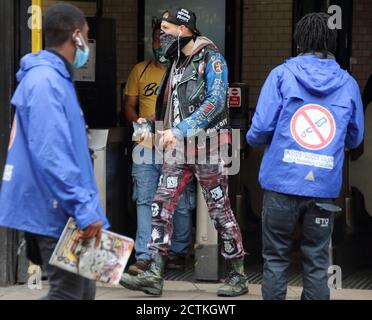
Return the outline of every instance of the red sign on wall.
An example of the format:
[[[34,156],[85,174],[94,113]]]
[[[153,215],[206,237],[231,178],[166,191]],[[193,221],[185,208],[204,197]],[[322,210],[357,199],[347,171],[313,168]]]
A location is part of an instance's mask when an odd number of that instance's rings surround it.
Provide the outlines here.
[[[241,88],[229,88],[228,101],[229,108],[230,107],[241,107]]]

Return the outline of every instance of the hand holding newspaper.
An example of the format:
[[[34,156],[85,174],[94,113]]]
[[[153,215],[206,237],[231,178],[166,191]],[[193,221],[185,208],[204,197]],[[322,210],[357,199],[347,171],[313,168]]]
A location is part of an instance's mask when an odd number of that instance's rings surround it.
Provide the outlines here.
[[[134,245],[133,239],[106,230],[102,230],[102,234],[100,242],[96,249],[95,244],[96,238],[83,242],[79,241],[79,237],[78,228],[74,219],[70,218],[67,223],[65,228],[58,242],[55,250],[49,262],[50,264],[70,272],[81,275],[82,277],[108,284],[117,285],[128,261]]]

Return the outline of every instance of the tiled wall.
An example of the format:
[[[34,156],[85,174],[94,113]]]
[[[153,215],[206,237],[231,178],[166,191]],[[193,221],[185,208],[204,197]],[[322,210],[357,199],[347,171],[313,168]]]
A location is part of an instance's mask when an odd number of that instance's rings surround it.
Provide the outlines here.
[[[285,59],[291,55],[292,45],[292,22],[293,0],[244,0],[243,30],[242,77],[243,82],[248,83],[250,90],[250,106],[254,107],[257,101],[260,89],[269,72],[274,67],[282,63]]]
[[[126,81],[131,69],[137,61],[137,0],[105,0],[104,2],[103,13],[104,17],[113,18],[116,20],[116,25],[117,31],[116,33],[117,45],[117,106],[120,107],[120,84]],[[95,2],[74,1],[63,1],[65,3],[70,3],[78,7],[83,10],[86,16],[94,16],[96,13],[96,6]],[[49,6],[62,1],[53,0],[43,0],[43,7],[44,11]]]
[[[352,69],[351,71],[353,75],[357,80],[362,91],[368,78],[372,73],[372,0],[354,0],[353,17],[352,49]]]

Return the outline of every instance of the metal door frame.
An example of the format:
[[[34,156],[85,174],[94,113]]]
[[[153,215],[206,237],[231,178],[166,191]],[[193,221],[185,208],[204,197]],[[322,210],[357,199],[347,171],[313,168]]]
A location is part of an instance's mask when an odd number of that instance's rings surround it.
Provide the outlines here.
[[[27,12],[31,4],[41,5],[41,0],[0,0],[0,27],[2,31],[0,34],[0,43],[5,43],[5,46],[0,46],[0,142],[0,188],[1,186],[1,179],[6,159],[12,120],[14,112],[10,103],[11,97],[16,87],[16,80],[15,75],[19,65],[19,61],[22,56],[31,51],[32,43],[36,43],[40,44],[41,34],[40,30],[30,31],[28,24],[31,14]],[[19,281],[25,281],[27,263],[21,256],[17,256],[17,247],[20,242],[21,233],[8,229],[0,228],[0,286],[12,285]],[[37,50],[38,46],[34,44],[33,49]]]
[[[10,99],[15,83],[14,79],[15,63],[15,37],[16,27],[14,22],[16,6],[14,0],[2,0],[0,3],[0,27],[2,31],[0,34],[0,43],[7,44],[0,47],[0,137],[1,141],[0,146],[0,158],[1,178],[6,158],[11,124],[11,114]],[[16,264],[14,252],[16,239],[16,235],[14,231],[1,228],[0,231],[0,286],[12,284],[15,282],[16,274]]]

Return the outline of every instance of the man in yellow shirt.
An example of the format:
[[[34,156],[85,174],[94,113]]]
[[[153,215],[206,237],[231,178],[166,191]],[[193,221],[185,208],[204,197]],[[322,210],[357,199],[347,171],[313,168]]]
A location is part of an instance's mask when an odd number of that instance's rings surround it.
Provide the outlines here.
[[[155,105],[159,86],[167,67],[167,60],[164,55],[160,46],[160,22],[153,27],[152,44],[155,59],[141,62],[136,65],[132,70],[129,76],[125,90],[125,97],[124,112],[126,120],[130,123],[137,122],[138,118],[152,118],[155,113]],[[161,165],[155,163],[155,148],[152,153],[152,164],[138,164],[133,162],[132,172],[133,184],[133,201],[136,201],[137,211],[137,229],[135,243],[135,251],[136,263],[130,266],[128,271],[132,274],[138,274],[148,269],[151,257],[147,247],[151,239],[152,226],[152,215],[157,208],[152,207],[153,199],[157,189],[159,180],[161,177]],[[187,250],[192,239],[192,212],[195,208],[195,186],[192,183],[181,199],[174,216],[174,231],[171,243],[170,254],[168,262],[168,268],[176,269],[184,267]],[[139,111],[137,115],[137,107],[139,104]]]

